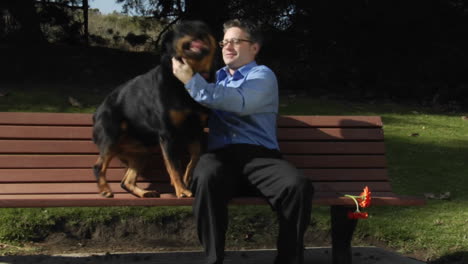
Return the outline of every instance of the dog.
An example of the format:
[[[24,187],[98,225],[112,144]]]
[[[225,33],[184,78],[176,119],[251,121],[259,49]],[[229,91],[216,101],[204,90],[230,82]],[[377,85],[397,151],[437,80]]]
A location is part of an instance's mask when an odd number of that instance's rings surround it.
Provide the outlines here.
[[[177,197],[192,197],[192,193],[187,187],[190,183],[193,170],[201,154],[203,131],[210,111],[193,100],[185,89],[184,85],[172,73],[172,58],[183,59],[190,65],[194,72],[198,72],[208,79],[214,78],[213,64],[215,60],[216,42],[207,25],[199,21],[186,21],[175,25],[174,29],[166,33],[163,39],[160,65],[146,73],[134,78],[113,90],[96,110],[93,116],[93,140],[99,150],[99,156],[94,166],[94,170],[100,195],[111,199],[114,195],[106,179],[106,171],[111,160],[115,157],[119,158],[128,168],[121,182],[121,187],[137,197],[160,197],[159,191],[153,190],[143,190],[136,185],[138,175],[148,161],[151,153],[159,144],[165,164]],[[188,150],[190,158],[184,173],[181,159]]]

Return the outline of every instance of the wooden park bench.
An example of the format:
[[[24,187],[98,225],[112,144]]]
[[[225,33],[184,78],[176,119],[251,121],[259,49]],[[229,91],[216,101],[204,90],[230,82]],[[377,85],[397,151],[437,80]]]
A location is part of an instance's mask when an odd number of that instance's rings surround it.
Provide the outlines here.
[[[116,198],[103,198],[98,194],[96,182],[92,168],[97,158],[97,149],[91,139],[92,131],[92,114],[54,113],[25,113],[3,112],[0,116],[0,207],[79,207],[102,206],[179,206],[192,204],[193,198],[175,198],[161,157],[157,151],[154,155],[155,161],[139,178],[138,185],[143,188],[156,189],[163,194],[158,198],[136,198],[121,189],[120,182],[124,173],[124,168],[116,158],[108,172],[108,178]],[[359,195],[367,185],[372,192],[372,206],[409,206],[422,205],[426,202],[422,198],[401,196],[393,193],[388,174],[381,117],[372,116],[281,116],[278,120],[278,137],[284,158],[296,165],[313,183],[316,192],[312,204],[331,207],[333,263],[351,263],[351,240],[357,220],[349,220],[346,213],[356,205],[351,199],[342,196],[346,194]],[[267,204],[262,197],[239,197],[232,200],[232,204]]]

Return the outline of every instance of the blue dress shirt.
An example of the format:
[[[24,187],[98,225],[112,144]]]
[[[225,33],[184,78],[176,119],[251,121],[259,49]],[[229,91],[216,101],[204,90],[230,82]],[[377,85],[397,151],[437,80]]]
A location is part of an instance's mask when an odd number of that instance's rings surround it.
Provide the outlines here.
[[[279,101],[278,96],[278,86],[276,77],[272,70],[265,66],[259,65],[254,61],[240,68],[232,75],[229,72],[227,67],[220,69],[216,74],[216,83],[208,83],[200,74],[195,74],[185,87],[193,99],[203,105],[213,110],[208,122],[208,126],[210,130],[208,138],[208,150],[215,150],[231,144],[246,144],[259,145],[271,149],[279,149],[276,134],[276,121],[278,110]]]

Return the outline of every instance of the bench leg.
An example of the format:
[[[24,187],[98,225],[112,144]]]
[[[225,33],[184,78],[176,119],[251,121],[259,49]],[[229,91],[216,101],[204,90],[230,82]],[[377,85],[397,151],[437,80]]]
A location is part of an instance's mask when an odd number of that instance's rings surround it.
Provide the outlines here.
[[[344,206],[331,206],[331,210],[332,240],[332,252],[333,264],[351,264],[352,262],[351,242],[354,231],[357,223],[357,219],[348,219],[347,215],[348,211],[353,210],[352,208]]]

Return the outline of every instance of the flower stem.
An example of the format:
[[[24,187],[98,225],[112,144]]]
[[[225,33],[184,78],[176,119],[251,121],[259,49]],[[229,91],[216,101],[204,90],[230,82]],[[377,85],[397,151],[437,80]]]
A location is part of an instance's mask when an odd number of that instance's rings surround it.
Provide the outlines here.
[[[359,204],[355,197],[356,196],[348,195],[343,195],[346,197],[350,198],[355,202],[356,206],[356,212],[360,212],[359,208]]]

